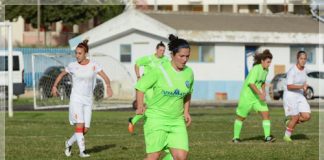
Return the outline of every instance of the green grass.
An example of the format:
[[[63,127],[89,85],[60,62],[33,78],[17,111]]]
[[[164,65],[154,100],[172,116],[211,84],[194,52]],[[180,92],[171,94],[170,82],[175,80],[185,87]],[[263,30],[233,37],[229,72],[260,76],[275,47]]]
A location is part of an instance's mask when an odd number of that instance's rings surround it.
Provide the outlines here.
[[[284,130],[283,117],[283,109],[279,108],[272,108],[270,113],[272,117],[272,133],[277,139],[276,143],[268,144],[263,143],[263,131],[261,125],[261,119],[259,115],[252,113],[245,122],[243,128],[241,137],[244,141],[240,144],[231,144],[233,123],[235,116],[234,108],[193,108],[191,111],[193,122],[188,130],[190,139],[190,159],[194,160],[237,159],[276,159],[280,160],[287,159],[303,159],[312,160],[318,159],[318,153],[319,139],[318,126],[319,112],[313,111],[311,121],[297,126],[293,136],[294,141],[291,143],[287,143],[282,140]],[[53,111],[39,112],[15,112],[14,118],[6,118],[6,160],[17,160],[24,159],[28,160],[67,159],[78,159],[78,148],[76,144],[73,147],[73,156],[70,158],[66,158],[63,153],[64,147],[64,141],[73,133],[73,129],[68,123],[68,113],[65,111]],[[142,122],[137,124],[136,135],[130,135],[127,131],[127,118],[133,114],[133,112],[123,111],[104,111],[100,112],[93,112],[93,117],[90,131],[86,136],[86,147],[91,155],[91,159],[96,159],[100,160],[107,159],[113,160],[115,159],[136,160],[145,158],[145,147],[142,126]]]

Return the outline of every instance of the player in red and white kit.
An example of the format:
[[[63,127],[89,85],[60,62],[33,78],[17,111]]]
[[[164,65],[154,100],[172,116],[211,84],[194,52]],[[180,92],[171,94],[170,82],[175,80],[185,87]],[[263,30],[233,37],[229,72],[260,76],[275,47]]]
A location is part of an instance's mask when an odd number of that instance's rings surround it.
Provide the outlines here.
[[[86,40],[76,46],[75,55],[77,61],[69,64],[60,74],[56,79],[54,84],[52,88],[52,94],[56,97],[58,93],[57,90],[57,86],[64,75],[68,74],[72,74],[72,83],[73,81],[71,96],[70,94],[69,113],[69,118],[70,124],[75,126],[75,132],[70,139],[65,142],[65,153],[67,157],[71,156],[71,150],[73,143],[77,141],[80,151],[79,157],[89,157],[90,155],[84,152],[85,150],[85,143],[84,136],[90,128],[91,117],[92,113],[93,95],[93,90],[95,86],[96,78],[97,74],[102,77],[106,84],[107,97],[111,97],[113,93],[110,84],[110,80],[106,74],[103,71],[100,65],[91,60],[87,59],[87,54],[89,49],[88,44],[88,40]]]

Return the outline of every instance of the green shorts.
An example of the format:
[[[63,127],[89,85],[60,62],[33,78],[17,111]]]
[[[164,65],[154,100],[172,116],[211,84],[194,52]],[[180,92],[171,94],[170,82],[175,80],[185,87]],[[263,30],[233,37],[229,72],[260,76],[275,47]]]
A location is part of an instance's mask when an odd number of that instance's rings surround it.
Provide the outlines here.
[[[242,117],[246,118],[252,109],[253,109],[258,112],[264,112],[269,111],[267,104],[265,102],[258,99],[254,99],[254,100],[242,98],[239,101],[238,106],[236,110],[236,114]]]
[[[167,149],[171,148],[185,150],[185,151],[189,151],[188,137],[186,126],[183,118],[179,119],[167,120],[148,118],[146,118],[144,124],[144,133],[146,148],[146,153],[150,153],[157,152]]]

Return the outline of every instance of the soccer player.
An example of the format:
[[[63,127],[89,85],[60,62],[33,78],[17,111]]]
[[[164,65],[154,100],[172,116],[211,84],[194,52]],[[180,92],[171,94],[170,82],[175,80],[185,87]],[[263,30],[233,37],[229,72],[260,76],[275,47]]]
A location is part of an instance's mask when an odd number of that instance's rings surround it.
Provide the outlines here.
[[[256,111],[261,113],[263,119],[262,124],[264,132],[265,142],[271,142],[276,141],[274,137],[270,135],[270,123],[269,110],[267,105],[265,101],[266,99],[265,83],[268,72],[268,69],[271,63],[272,59],[272,55],[269,50],[264,50],[263,53],[259,53],[254,56],[254,62],[253,67],[249,73],[243,85],[240,95],[238,106],[236,110],[237,117],[234,124],[234,136],[232,141],[235,143],[241,142],[240,138],[240,134],[243,122],[253,108]]]
[[[145,114],[144,129],[144,133],[147,157],[146,160],[158,160],[162,151],[166,149],[170,150],[173,158],[177,160],[183,160],[187,159],[189,149],[188,140],[188,136],[186,126],[189,126],[191,122],[189,111],[191,96],[193,89],[194,78],[192,70],[186,65],[190,55],[190,48],[188,42],[171,34],[169,37],[170,42],[168,44],[169,49],[171,52],[171,62],[166,62],[142,77],[137,83],[135,87],[137,91],[136,93],[137,103],[137,114]],[[144,107],[144,93],[153,87],[153,97],[148,101],[146,109]]]
[[[72,145],[76,140],[79,147],[80,152],[79,157],[89,157],[90,155],[85,152],[85,144],[84,135],[88,132],[90,125],[92,111],[93,95],[93,90],[95,86],[96,76],[97,74],[102,77],[106,84],[107,97],[111,97],[113,93],[110,84],[110,80],[107,75],[103,72],[102,68],[96,63],[86,58],[89,49],[88,44],[88,40],[84,40],[83,42],[78,44],[75,51],[75,56],[77,61],[69,64],[59,75],[56,79],[54,84],[52,88],[52,94],[56,97],[58,93],[57,86],[63,77],[67,74],[71,74],[73,83],[69,106],[69,120],[71,125],[75,125],[75,132],[70,139],[65,142],[65,155],[69,157],[71,154]]]
[[[156,49],[156,53],[155,53],[151,55],[142,57],[137,60],[134,69],[135,67],[135,71],[138,81],[141,77],[139,67],[144,67],[144,72],[143,76],[150,72],[152,70],[156,68],[161,64],[165,62],[168,62],[169,60],[168,58],[164,56],[165,48],[165,46],[162,41],[161,42],[157,44]],[[134,126],[136,122],[137,122],[144,116],[142,115],[136,115],[133,117],[129,118],[128,132],[133,133],[135,128]],[[148,102],[151,97],[152,97],[153,91],[152,89],[145,91],[145,102]],[[135,106],[136,101],[134,101],[133,104],[133,108],[136,109],[136,104]]]
[[[287,125],[284,137],[283,139],[288,142],[292,142],[291,135],[292,133],[297,124],[301,122],[304,122],[309,120],[311,116],[310,117],[311,110],[310,112],[310,107],[304,95],[307,88],[307,82],[306,84],[307,74],[305,66],[307,59],[307,55],[305,51],[299,51],[297,54],[297,64],[291,67],[287,73],[287,85],[284,91],[283,101],[284,105],[285,115],[288,117],[286,123]]]

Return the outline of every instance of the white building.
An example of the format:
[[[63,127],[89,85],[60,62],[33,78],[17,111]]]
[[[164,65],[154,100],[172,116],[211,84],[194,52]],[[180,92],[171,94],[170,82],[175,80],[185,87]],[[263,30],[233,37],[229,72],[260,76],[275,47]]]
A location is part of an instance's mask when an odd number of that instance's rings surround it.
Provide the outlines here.
[[[270,49],[274,57],[269,71],[268,82],[273,78],[275,74],[285,72],[295,63],[296,53],[299,49],[305,49],[309,54],[310,61],[307,67],[313,70],[324,70],[324,52],[323,48],[324,40],[319,38],[319,27],[319,23],[308,16],[284,15],[265,15],[201,13],[185,12],[141,12],[131,9],[75,38],[76,39],[82,39],[86,37],[90,39],[90,52],[94,54],[104,54],[109,55],[120,61],[127,69],[135,80],[134,67],[134,63],[137,58],[154,53],[155,47],[159,41],[168,42],[167,37],[170,33],[176,34],[180,37],[189,41],[191,45],[191,54],[189,66],[193,69],[195,76],[195,91],[193,95],[193,99],[214,99],[215,92],[226,92],[230,100],[237,100],[245,77],[245,72],[246,66],[251,67],[251,57],[249,52],[257,50]],[[110,77],[114,80],[114,74]],[[105,68],[109,72],[110,68]]]

